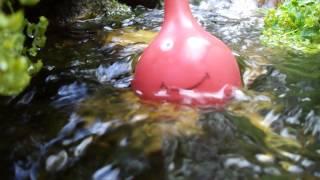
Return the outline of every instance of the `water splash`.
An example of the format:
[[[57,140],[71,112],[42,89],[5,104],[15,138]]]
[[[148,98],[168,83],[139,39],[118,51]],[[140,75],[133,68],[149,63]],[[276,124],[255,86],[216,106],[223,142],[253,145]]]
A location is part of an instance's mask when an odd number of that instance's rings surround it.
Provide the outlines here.
[[[57,93],[57,95],[53,103],[54,106],[61,107],[79,102],[85,98],[88,92],[88,89],[85,83],[81,83],[75,82],[74,83],[60,87],[60,88]]]

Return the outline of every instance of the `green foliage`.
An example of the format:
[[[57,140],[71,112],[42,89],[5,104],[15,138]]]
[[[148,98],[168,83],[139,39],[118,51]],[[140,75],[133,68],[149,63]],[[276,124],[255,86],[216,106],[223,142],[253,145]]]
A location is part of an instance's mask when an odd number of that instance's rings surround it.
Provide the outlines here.
[[[39,20],[38,24],[36,24],[28,22],[27,25],[27,30],[26,28],[27,36],[32,39],[33,39],[32,44],[32,46],[28,49],[29,55],[34,57],[36,56],[38,51],[39,51],[39,48],[44,47],[46,42],[46,37],[45,35],[48,24],[48,22],[46,18],[42,16],[41,16]]]
[[[37,72],[42,67],[42,63],[39,59],[35,64],[30,60],[30,56],[36,56],[39,49],[44,46],[46,40],[45,33],[48,23],[45,17],[40,17],[40,20],[38,24],[34,24],[29,22],[25,20],[24,15],[22,11],[13,11],[9,14],[4,13],[2,9],[0,9],[0,78],[0,95],[15,95],[22,91],[29,83],[32,75]],[[31,47],[26,47],[26,42],[27,38],[25,34],[25,29],[31,41]],[[32,4],[35,0],[20,0],[27,4]],[[0,3],[1,8],[3,4]]]
[[[286,0],[277,10],[273,9],[269,10],[265,18],[265,23],[263,33],[261,37],[262,42],[268,45],[278,47],[287,48],[295,51],[299,53],[315,53],[320,52],[320,0]]]

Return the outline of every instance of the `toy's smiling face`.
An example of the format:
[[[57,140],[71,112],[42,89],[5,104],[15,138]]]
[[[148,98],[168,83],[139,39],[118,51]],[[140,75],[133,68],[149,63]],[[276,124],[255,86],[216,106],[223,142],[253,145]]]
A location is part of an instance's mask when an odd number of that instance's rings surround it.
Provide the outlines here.
[[[232,86],[240,87],[242,84],[238,81],[239,73],[235,60],[232,54],[227,54],[228,59],[226,59],[226,55],[223,53],[224,49],[214,48],[203,48],[202,50],[194,51],[194,44],[189,44],[189,49],[187,42],[183,49],[175,48],[174,44],[170,44],[171,51],[163,51],[163,47],[159,46],[162,52],[161,56],[150,52],[147,49],[141,58],[136,68],[135,77],[132,83],[132,86],[136,93],[144,99],[150,100],[165,101],[187,104],[221,104],[229,98],[230,90]],[[225,67],[230,65],[235,68],[226,71]],[[212,53],[214,53],[216,58],[212,59]],[[235,78],[231,74],[238,74]],[[206,53],[201,52],[206,50]],[[191,51],[186,51],[188,49]]]
[[[132,86],[136,93],[142,98],[148,100],[167,101],[186,104],[223,104],[229,97],[231,87],[241,87],[241,82],[240,73],[236,61],[231,52],[221,41],[213,37],[209,33],[205,33],[198,29],[193,29],[186,33],[177,33],[170,30],[162,31],[144,52],[141,57],[136,67]],[[200,37],[199,33],[202,33]]]
[[[183,81],[179,81],[173,77],[169,79],[158,78],[153,80],[152,82],[149,82],[149,86],[146,84],[139,87],[143,87],[139,90],[136,86],[140,83],[135,80],[133,83],[133,87],[136,91],[136,93],[144,99],[149,100],[163,101],[167,101],[184,104],[198,104],[202,105],[213,104],[223,104],[226,100],[230,99],[232,94],[233,86],[228,84],[216,90],[213,90],[212,81],[209,73],[205,72],[201,78],[199,78],[200,76],[194,77],[196,76],[191,77],[192,72],[187,74],[182,74],[181,77],[185,77]],[[160,75],[156,77],[161,77]]]

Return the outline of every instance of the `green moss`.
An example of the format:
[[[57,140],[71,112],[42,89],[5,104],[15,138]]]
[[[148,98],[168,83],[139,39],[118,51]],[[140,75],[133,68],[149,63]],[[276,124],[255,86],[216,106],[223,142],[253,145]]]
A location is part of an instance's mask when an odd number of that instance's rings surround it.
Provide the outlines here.
[[[37,72],[41,68],[42,64],[40,60],[34,64],[29,57],[30,55],[35,56],[40,47],[43,47],[46,40],[45,37],[45,33],[48,23],[48,21],[42,16],[38,24],[34,24],[30,23],[25,20],[24,15],[22,11],[12,12],[9,14],[4,13],[0,8],[0,73],[0,95],[15,95],[22,91],[29,83],[31,78],[31,75]],[[23,31],[27,28],[29,31],[28,36],[32,40],[31,47],[25,47],[25,40],[27,38]]]
[[[263,33],[261,37],[262,42],[267,45],[270,46],[286,48],[299,53],[316,53],[320,52],[320,0],[286,0],[277,10],[273,9],[269,10],[266,16],[264,21],[265,23]]]

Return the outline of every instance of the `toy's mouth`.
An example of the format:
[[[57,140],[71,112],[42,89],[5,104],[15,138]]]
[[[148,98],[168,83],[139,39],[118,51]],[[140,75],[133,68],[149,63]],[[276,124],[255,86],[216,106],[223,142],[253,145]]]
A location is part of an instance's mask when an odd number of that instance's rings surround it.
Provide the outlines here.
[[[206,73],[198,82],[188,87],[183,88],[171,87],[170,87],[164,82],[161,83],[160,90],[178,91],[181,90],[193,90],[199,87],[200,86],[206,81],[210,79],[210,77],[209,73]]]
[[[188,87],[172,87],[168,86],[165,82],[162,82],[159,91],[155,93],[155,96],[161,98],[167,99],[171,101],[180,101],[184,104],[190,104],[194,103],[205,104],[209,101],[216,103],[221,103],[223,100],[231,98],[232,94],[232,90],[229,85],[226,85],[222,87],[217,91],[200,91],[199,88],[207,81],[211,79],[209,73],[206,73],[199,81]]]

